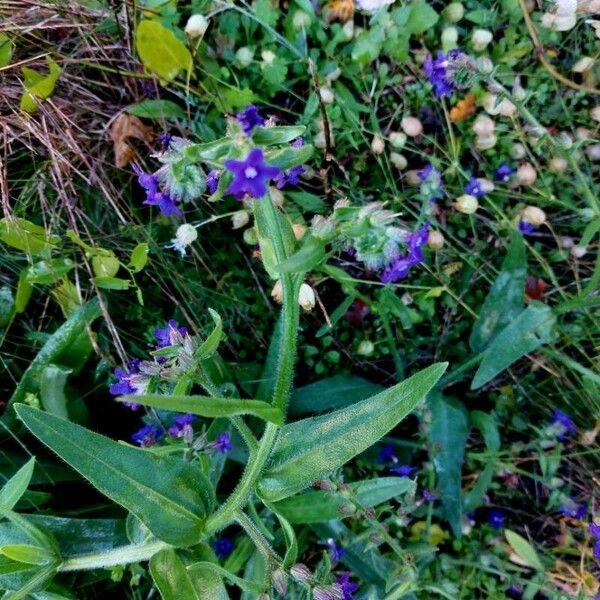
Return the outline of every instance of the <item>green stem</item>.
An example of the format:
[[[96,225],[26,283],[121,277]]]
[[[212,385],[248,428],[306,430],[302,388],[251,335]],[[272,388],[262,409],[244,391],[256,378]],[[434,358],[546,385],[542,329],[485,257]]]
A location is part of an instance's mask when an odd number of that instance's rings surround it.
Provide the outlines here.
[[[267,563],[280,562],[280,558],[270,545],[258,527],[247,515],[240,511],[236,516],[236,521],[244,530],[264,557]]]
[[[169,545],[161,541],[154,541],[143,544],[139,544],[123,546],[97,553],[89,554],[68,558],[59,566],[59,571],[69,571],[86,570],[100,568],[104,568],[143,561],[147,560],[159,551],[169,547]]]

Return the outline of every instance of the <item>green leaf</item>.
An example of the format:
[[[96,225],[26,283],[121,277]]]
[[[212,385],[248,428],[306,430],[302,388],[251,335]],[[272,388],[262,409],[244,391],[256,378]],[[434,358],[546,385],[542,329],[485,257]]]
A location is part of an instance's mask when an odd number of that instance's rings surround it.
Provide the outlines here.
[[[431,395],[430,405],[432,420],[428,432],[430,451],[437,476],[443,510],[446,518],[450,524],[456,537],[460,537],[462,533],[462,488],[461,484],[462,466],[468,431],[468,420],[466,411],[462,403],[453,398],[443,396],[439,391]]]
[[[169,100],[147,99],[140,102],[134,105],[127,107],[126,111],[134,116],[156,120],[169,119],[187,119],[187,114],[183,107]]]
[[[33,456],[29,461],[18,470],[3,486],[0,490],[0,504],[6,509],[12,509],[23,495],[30,483],[32,477],[35,464],[35,459]]]
[[[478,410],[473,410],[470,415],[472,425],[481,431],[487,448],[492,452],[497,452],[500,450],[501,444],[497,421],[493,414],[483,412]]]
[[[6,327],[10,322],[14,315],[16,306],[11,287],[7,285],[0,287],[0,328]]]
[[[21,110],[30,113],[35,112],[38,107],[35,99],[44,100],[51,96],[54,90],[57,81],[62,71],[58,65],[48,55],[46,58],[49,70],[49,74],[45,76],[26,68],[22,69],[25,80],[25,90],[22,96],[20,106]]]
[[[273,509],[293,524],[310,524],[343,518],[340,508],[348,502],[348,498],[339,493],[333,493],[320,490],[305,493],[289,497],[277,502],[273,503]],[[382,478],[352,483],[348,484],[361,507],[373,507],[403,494],[415,488],[415,484],[411,479],[404,477],[382,477]]]
[[[479,313],[478,319],[475,323],[469,340],[471,348],[476,352],[480,352],[497,333],[512,322],[523,309],[525,297],[526,261],[526,249],[521,235],[517,232],[513,232],[511,242],[500,272],[493,284]]]
[[[131,281],[129,280],[113,277],[97,276],[92,278],[92,282],[100,288],[102,289],[117,290],[124,290],[128,289],[131,285]]]
[[[130,259],[129,265],[136,273],[141,271],[147,263],[148,259],[149,247],[147,243],[143,242],[136,246],[132,252]]]
[[[195,575],[197,571],[204,572],[211,572],[216,575],[228,580],[231,584],[235,585],[241,589],[257,595],[264,591],[263,585],[248,581],[247,578],[241,578],[233,575],[217,564],[207,561],[200,561],[189,566],[188,569],[190,571]],[[207,598],[204,595],[203,598]]]
[[[92,264],[94,275],[99,278],[106,277],[111,278],[115,276],[119,270],[120,266],[120,262],[115,255],[111,253],[110,255],[97,254],[92,257]]]
[[[15,591],[8,591],[3,595],[2,600],[21,600],[26,598],[31,594],[43,586],[48,581],[52,579],[58,570],[58,561],[55,563],[47,566],[41,569],[33,571],[33,573],[29,579],[25,581],[19,589]]]
[[[142,20],[138,25],[135,37],[136,50],[144,66],[164,80],[171,81],[182,71],[191,69],[192,63],[192,57],[186,46],[177,38],[173,32],[154,20]]]
[[[477,389],[484,385],[523,356],[552,341],[553,337],[553,328],[556,318],[551,309],[547,306],[540,303],[532,303],[524,310],[506,327],[496,336],[485,351],[481,362],[471,385],[471,389]]]
[[[264,127],[259,126],[254,128],[252,132],[252,140],[257,145],[275,145],[287,143],[292,141],[304,134],[306,127],[302,126],[286,126]]]
[[[210,308],[208,310],[215,324],[215,326],[213,330],[205,340],[194,353],[194,360],[199,361],[205,360],[215,354],[221,341],[223,334],[223,326],[221,317],[217,312]]]
[[[95,299],[76,309],[66,322],[53,333],[32,361],[22,377],[13,394],[9,400],[7,410],[14,403],[23,401],[27,393],[37,393],[39,389],[41,374],[48,365],[54,362],[72,346],[87,328],[100,314],[99,302]],[[4,419],[9,415],[9,422],[14,418],[12,414],[5,412]]]
[[[21,313],[25,310],[33,292],[33,286],[27,279],[28,268],[26,266],[20,273],[17,286],[17,290],[15,296],[15,309],[17,313]]]
[[[5,34],[0,34],[0,67],[3,67],[9,64],[12,57],[13,46],[11,41],[9,37]]]
[[[496,20],[496,15],[495,11],[486,9],[477,9],[467,12],[464,16],[464,18],[482,27],[494,27]]]
[[[49,256],[50,252],[54,249],[61,239],[56,236],[48,236],[44,228],[24,219],[16,218],[4,218],[0,220],[0,241],[10,246],[23,251],[30,255],[36,256],[45,255]]]
[[[289,410],[291,415],[308,414],[317,414],[346,407],[384,390],[382,386],[374,384],[363,378],[353,375],[347,375],[339,374],[294,390],[291,397]]]
[[[24,544],[7,544],[9,545],[0,546],[0,554],[1,554],[10,559],[17,562],[35,565],[42,565],[47,564],[56,559],[56,556],[50,552],[45,548]]]
[[[411,9],[407,24],[408,31],[412,34],[422,34],[429,30],[436,24],[439,19],[439,15],[427,3],[411,3]]]
[[[315,481],[326,476],[372,445],[394,427],[420,403],[446,370],[447,363],[437,363],[423,370],[403,382],[368,399],[329,414],[306,419],[284,426],[279,432],[271,457],[271,461],[258,485],[259,494],[268,501],[281,500],[307,487]]]
[[[40,382],[40,398],[43,408],[48,412],[62,418],[68,419],[67,400],[64,390],[68,376],[72,373],[72,369],[67,369],[54,365],[48,365],[42,372]]]
[[[279,409],[266,402],[259,400],[228,398],[219,398],[195,395],[169,395],[149,394],[148,395],[120,396],[117,400],[135,402],[143,405],[183,413],[189,413],[209,418],[226,417],[238,415],[252,415],[277,424],[283,424],[283,415]]]
[[[156,537],[172,545],[183,546],[199,542],[202,536],[204,521],[213,504],[213,490],[197,465],[169,457],[159,457],[149,452],[116,442],[65,420],[24,405],[19,405],[16,409],[17,414],[31,432],[85,478],[102,493],[129,510],[141,520]]]
[[[282,170],[287,170],[293,167],[301,165],[309,160],[312,156],[314,152],[314,147],[310,144],[306,144],[298,148],[290,146],[275,150],[267,150],[265,153],[265,159],[267,163],[278,167]]]
[[[319,239],[309,235],[303,243],[301,247],[298,251],[275,267],[276,271],[282,273],[305,273],[313,268],[322,262],[326,255],[325,250],[325,244]]]
[[[73,261],[67,258],[57,258],[38,262],[27,268],[26,275],[27,281],[31,284],[51,284],[63,277],[75,267]]]
[[[532,545],[524,538],[520,535],[510,530],[505,530],[505,535],[506,539],[516,554],[528,565],[532,568],[544,572],[544,567],[538,555]]]

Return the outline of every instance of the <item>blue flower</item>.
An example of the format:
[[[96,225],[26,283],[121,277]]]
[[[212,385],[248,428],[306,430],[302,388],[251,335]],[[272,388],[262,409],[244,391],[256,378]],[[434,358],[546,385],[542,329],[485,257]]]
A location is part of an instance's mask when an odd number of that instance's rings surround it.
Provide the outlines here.
[[[437,500],[438,496],[426,489],[424,489],[422,495],[424,500],[429,502],[433,502]]]
[[[189,413],[186,413],[175,418],[172,426],[168,430],[169,435],[173,437],[181,437],[185,436],[185,433],[191,431],[192,427],[192,424],[196,418],[195,416]]]
[[[445,54],[440,50],[434,60],[430,55],[424,63],[424,69],[434,89],[434,95],[438,98],[451,96],[457,88],[453,79],[454,63],[462,56],[462,52],[458,49],[454,49]]]
[[[159,137],[159,140],[162,146],[168,148],[172,140],[172,135],[167,132],[163,132]]]
[[[254,198],[261,198],[266,195],[267,191],[266,183],[279,175],[281,171],[278,167],[266,164],[262,150],[258,148],[254,148],[249,153],[245,159],[240,161],[231,159],[225,161],[225,166],[234,176],[232,183],[228,186],[227,192],[235,197],[239,200],[243,199],[246,194]]]
[[[300,181],[300,176],[307,170],[303,165],[299,165],[279,174],[275,178],[276,185],[279,190],[288,184],[295,185],[299,185]]]
[[[516,173],[516,168],[511,167],[506,163],[502,163],[495,171],[495,178],[497,181],[508,182],[513,174]]]
[[[149,424],[142,427],[130,437],[133,441],[144,447],[148,447],[154,445],[163,435],[162,429],[154,425]]]
[[[441,172],[430,164],[427,164],[422,170],[417,173],[422,182],[420,189],[421,193],[428,198],[432,202],[443,197],[445,192],[441,175]]]
[[[587,513],[587,505],[584,503],[578,504],[575,500],[571,498],[567,498],[564,504],[559,507],[559,511],[562,515],[578,520],[582,520]]]
[[[395,446],[388,444],[381,449],[378,456],[379,463],[384,463],[391,462],[396,463],[398,460],[394,453]]]
[[[224,537],[219,539],[218,539],[213,542],[213,548],[217,557],[222,559],[226,559],[230,555],[234,549],[234,545],[229,538]]]
[[[161,349],[173,345],[177,337],[177,334],[184,336],[188,333],[188,329],[185,327],[179,327],[177,321],[173,320],[169,320],[166,328],[159,328],[155,330],[154,335],[158,342],[155,346],[155,349]]]
[[[383,272],[380,279],[383,283],[393,283],[407,276],[411,268],[423,262],[424,258],[422,247],[428,239],[429,223],[426,222],[422,227],[411,235],[408,241],[408,253],[404,256],[396,258]]]
[[[336,544],[336,543],[331,537],[327,541],[327,545],[329,552],[331,560],[335,562],[339,561],[345,554],[344,548]]]
[[[219,171],[215,170],[211,170],[207,175],[206,180],[206,184],[210,194],[214,194],[217,189],[220,177]]]
[[[246,135],[249,135],[256,126],[261,126],[265,123],[265,119],[258,113],[258,108],[254,105],[249,105],[242,112],[237,114],[236,118],[241,125],[243,130]]]
[[[600,525],[590,521],[589,528],[589,534],[593,537],[595,541],[593,550],[593,554],[595,559],[600,561]]]
[[[557,439],[562,441],[568,436],[576,434],[577,429],[571,417],[567,414],[559,410],[555,410],[553,413],[553,419],[550,424],[550,426],[558,431]]]
[[[484,191],[477,177],[471,176],[467,183],[464,187],[464,192],[477,198],[484,197],[486,194],[485,189]]]
[[[231,436],[229,432],[223,432],[218,435],[216,440],[210,444],[211,448],[218,451],[222,454],[225,454],[232,449]]]
[[[503,513],[499,509],[495,509],[490,512],[488,518],[488,522],[493,528],[497,530],[501,529],[504,525],[506,519]]]
[[[176,216],[180,217],[184,215],[176,205],[175,201],[167,194],[159,190],[159,183],[158,179],[155,175],[145,172],[137,165],[133,163],[133,168],[138,177],[138,183],[143,187],[146,192],[146,198],[142,204],[157,206],[163,215],[168,216]]]
[[[390,472],[391,472],[401,477],[409,477],[413,472],[417,470],[417,468],[410,465],[402,465],[390,468]]]
[[[358,591],[358,585],[350,581],[350,574],[348,571],[344,571],[341,576],[337,577],[336,583],[341,587],[343,596],[343,600],[352,600],[354,592]]]
[[[109,387],[109,393],[116,396],[125,395],[134,395],[140,392],[140,381],[134,381],[136,375],[139,375],[140,370],[139,367],[141,361],[135,357],[129,363],[126,371],[120,368],[115,369],[114,374],[118,381]],[[126,401],[124,405],[134,411],[137,411],[141,405],[137,403]]]
[[[519,222],[518,228],[519,232],[523,235],[528,235],[532,233],[536,230],[536,226],[529,222],[523,219],[522,218]]]

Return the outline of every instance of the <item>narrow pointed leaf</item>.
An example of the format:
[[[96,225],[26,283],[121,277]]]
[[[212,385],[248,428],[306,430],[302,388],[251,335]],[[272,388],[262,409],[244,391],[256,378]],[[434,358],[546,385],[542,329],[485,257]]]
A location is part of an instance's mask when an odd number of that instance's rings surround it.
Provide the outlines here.
[[[6,509],[12,509],[23,495],[27,489],[32,477],[36,458],[32,457],[29,461],[18,470],[3,486],[0,490],[0,504]]]
[[[531,544],[522,536],[510,530],[505,530],[505,536],[508,542],[516,554],[526,563],[533,568],[540,571],[544,571],[544,567],[537,553]]]
[[[149,452],[116,442],[65,420],[24,405],[19,405],[16,410],[19,417],[32,433],[55,452],[101,492],[133,513],[161,540],[176,546],[190,545],[199,542],[202,535],[204,520],[211,508],[213,493],[209,483],[198,466],[168,457],[159,457]]]
[[[285,426],[281,429],[273,450],[270,463],[258,485],[259,494],[267,501],[277,501],[292,495],[332,472],[375,443],[413,410],[425,397],[446,370],[447,363],[437,363],[423,370],[403,382],[368,399],[329,414],[302,420]]]

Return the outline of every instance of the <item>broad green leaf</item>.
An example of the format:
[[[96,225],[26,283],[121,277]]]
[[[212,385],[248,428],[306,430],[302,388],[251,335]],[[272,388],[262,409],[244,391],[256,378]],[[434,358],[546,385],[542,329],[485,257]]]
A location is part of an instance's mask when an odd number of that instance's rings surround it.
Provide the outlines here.
[[[60,240],[57,236],[48,235],[44,228],[24,219],[16,218],[4,218],[0,220],[0,241],[12,247],[23,251],[30,255],[34,256],[49,255],[52,250],[55,249]]]
[[[31,594],[46,584],[46,582],[52,579],[58,570],[59,562],[57,562],[39,569],[32,571],[28,571],[33,574],[23,584],[19,589],[8,591],[3,595],[2,600],[21,600],[27,598]]]
[[[253,129],[252,134],[252,140],[257,145],[274,145],[287,143],[292,141],[304,134],[306,127],[302,126],[289,126],[261,127],[260,126]]]
[[[6,509],[12,509],[23,495],[30,483],[32,477],[35,464],[35,459],[33,456],[29,461],[18,470],[3,486],[0,490],[0,504]]]
[[[136,273],[141,271],[147,263],[148,259],[149,247],[147,243],[143,242],[136,246],[132,252],[130,259],[129,265]]]
[[[178,39],[173,32],[154,20],[142,20],[138,25],[135,36],[135,42],[136,50],[143,64],[150,72],[154,73],[164,80],[169,81],[173,80],[180,72],[189,70],[192,65],[192,57],[185,44]]]
[[[498,424],[493,414],[482,412],[484,411],[475,410],[470,413],[471,422],[473,426],[480,430],[484,439],[487,448],[492,452],[499,452],[501,445]]]
[[[439,363],[426,368],[403,382],[368,399],[329,414],[302,420],[285,426],[280,430],[271,456],[271,460],[258,485],[259,494],[268,501],[276,501],[290,496],[329,474],[375,443],[394,427],[420,403],[446,370],[447,363]]]
[[[479,313],[478,319],[475,323],[470,338],[471,348],[476,352],[480,352],[497,333],[512,322],[523,309],[525,299],[526,259],[526,249],[521,235],[517,232],[513,232],[511,242],[500,272],[493,284]]]
[[[13,46],[11,41],[9,37],[5,34],[0,34],[0,67],[3,67],[9,64],[12,57]]]
[[[53,562],[57,557],[46,548],[25,544],[9,544],[0,546],[0,554],[14,561],[34,565],[44,565]]]
[[[221,341],[223,334],[223,326],[221,317],[217,312],[210,308],[208,310],[215,324],[214,329],[194,353],[194,360],[199,361],[205,360],[215,354]]]
[[[39,389],[41,374],[46,367],[57,359],[71,347],[85,330],[100,314],[99,303],[95,299],[75,310],[71,317],[53,333],[32,361],[23,375],[12,396],[9,400],[7,410],[14,403],[23,401],[27,393],[37,393]],[[4,419],[10,422],[15,418],[11,413],[5,412]]]
[[[520,535],[510,530],[506,530],[505,535],[506,539],[516,554],[528,565],[532,568],[544,572],[544,567],[537,553],[531,544],[524,538]]]
[[[412,3],[410,13],[408,17],[407,25],[408,31],[412,34],[422,34],[429,30],[436,24],[439,19],[439,15],[426,2],[420,2],[418,3]]]
[[[239,415],[252,415],[277,424],[283,424],[283,415],[279,409],[264,401],[249,399],[223,398],[193,395],[170,395],[148,394],[148,395],[120,396],[117,400],[133,402],[147,406],[164,409],[176,412],[189,413],[209,418],[224,417]]]
[[[65,258],[57,258],[38,262],[28,268],[26,274],[27,281],[32,284],[52,284],[61,278],[74,268],[74,264],[72,260]]]
[[[462,533],[462,465],[468,432],[468,420],[466,411],[463,405],[456,399],[443,396],[439,391],[431,395],[430,406],[432,419],[428,432],[430,452],[436,472],[443,510],[446,518],[450,524],[456,537],[460,537]]]
[[[184,108],[178,104],[169,100],[147,99],[129,107],[125,110],[129,113],[138,117],[156,120],[171,119],[187,119],[187,114]]]
[[[199,542],[202,536],[204,521],[213,504],[213,490],[197,465],[169,457],[159,457],[150,452],[124,445],[65,420],[24,405],[15,408],[18,416],[35,436],[48,446],[101,492],[137,516],[157,538],[176,546],[190,545]]]
[[[100,288],[102,289],[117,290],[124,290],[128,289],[131,285],[131,281],[129,280],[113,277],[97,276],[92,278],[92,282]]]
[[[98,278],[106,277],[111,278],[115,276],[119,270],[120,267],[120,263],[117,257],[113,254],[109,255],[97,254],[92,257],[92,264],[94,275]]]
[[[348,498],[338,493],[334,493],[318,490],[292,496],[272,504],[273,509],[293,524],[304,524],[317,523],[335,519],[343,518],[340,508],[348,502]],[[384,477],[380,478],[348,484],[360,505],[365,508],[375,506],[403,494],[415,488],[415,484],[411,479],[404,477]]]
[[[283,273],[304,273],[312,269],[322,262],[326,255],[325,248],[325,244],[316,237],[308,236],[298,251],[275,267],[276,271]]]
[[[551,342],[553,338],[553,330],[556,318],[551,309],[546,305],[539,303],[532,303],[524,310],[494,338],[485,351],[481,362],[471,385],[471,389],[477,389],[484,385],[515,362],[528,353],[532,352],[544,344]]]
[[[72,369],[67,369],[54,365],[48,365],[42,372],[40,382],[40,398],[43,408],[48,412],[62,418],[68,419],[67,400],[64,390],[68,376],[72,373]]]
[[[292,415],[309,414],[317,414],[346,407],[384,390],[382,386],[372,383],[361,377],[353,375],[346,375],[340,374],[316,382],[300,388],[295,389],[292,393],[289,410]]]
[[[495,11],[486,9],[477,9],[467,12],[464,16],[464,18],[482,27],[494,27],[496,20],[496,15]]]
[[[315,148],[310,144],[306,144],[298,148],[290,146],[275,150],[267,150],[265,153],[265,161],[270,164],[278,167],[283,170],[287,170],[293,167],[301,165],[308,161],[311,158]]]
[[[58,65],[47,55],[46,60],[48,65],[49,71],[48,75],[42,75],[30,69],[22,69],[25,80],[25,90],[22,96],[20,106],[21,110],[30,113],[35,112],[38,107],[35,99],[44,100],[51,96],[54,90],[57,81],[62,71]]]

